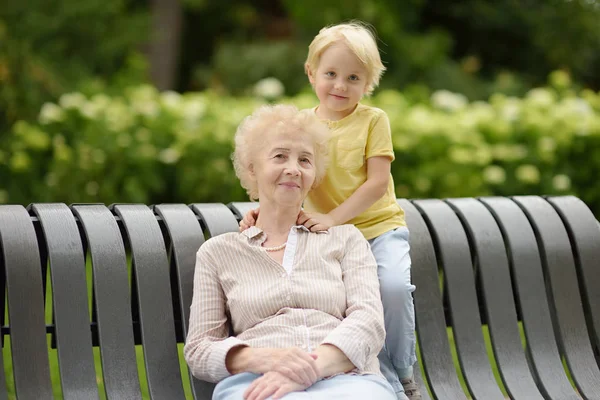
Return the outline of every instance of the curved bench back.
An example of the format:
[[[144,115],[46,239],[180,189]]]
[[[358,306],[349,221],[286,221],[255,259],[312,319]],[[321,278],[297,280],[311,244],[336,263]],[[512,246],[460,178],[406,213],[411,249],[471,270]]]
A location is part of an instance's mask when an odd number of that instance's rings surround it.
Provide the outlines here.
[[[0,205],[0,235],[3,309],[9,317],[2,321],[2,354],[10,356],[12,369],[5,371],[0,362],[0,400],[15,394],[20,399],[51,399],[60,394],[64,399],[97,399],[105,393],[108,399],[138,399],[145,398],[210,400],[214,385],[190,377],[180,352],[188,327],[196,252],[207,238],[238,229],[238,220],[257,203],[208,204],[112,205],[33,204],[29,207]],[[423,387],[424,399],[505,399],[504,392],[514,399],[600,399],[600,371],[597,364],[600,339],[600,226],[588,208],[577,197],[523,197],[397,201],[405,210],[410,237],[419,355],[416,378]]]

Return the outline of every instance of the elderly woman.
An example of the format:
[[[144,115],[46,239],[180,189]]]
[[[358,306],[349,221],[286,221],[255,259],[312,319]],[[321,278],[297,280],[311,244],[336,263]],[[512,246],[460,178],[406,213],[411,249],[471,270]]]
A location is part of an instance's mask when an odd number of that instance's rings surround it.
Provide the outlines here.
[[[309,190],[317,185],[324,175],[326,166],[328,131],[312,113],[299,111],[293,106],[263,106],[241,123],[235,138],[234,166],[242,185],[252,199],[258,199],[261,211],[255,226],[244,231],[227,233],[207,240],[197,253],[189,331],[184,350],[185,359],[195,377],[217,383],[213,399],[327,399],[396,399],[393,389],[381,375],[377,356],[382,347],[385,335],[376,264],[367,242],[353,225],[334,226],[327,231],[313,233],[296,223],[303,202]]]

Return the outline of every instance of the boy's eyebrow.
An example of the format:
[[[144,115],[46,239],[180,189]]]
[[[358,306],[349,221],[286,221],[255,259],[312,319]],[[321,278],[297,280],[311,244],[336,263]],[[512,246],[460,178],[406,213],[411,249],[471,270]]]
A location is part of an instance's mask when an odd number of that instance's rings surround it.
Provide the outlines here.
[[[363,74],[366,72],[364,71],[354,70],[349,72],[352,74]],[[336,70],[339,69],[333,66],[328,66],[328,67],[324,69],[328,71],[331,70]]]

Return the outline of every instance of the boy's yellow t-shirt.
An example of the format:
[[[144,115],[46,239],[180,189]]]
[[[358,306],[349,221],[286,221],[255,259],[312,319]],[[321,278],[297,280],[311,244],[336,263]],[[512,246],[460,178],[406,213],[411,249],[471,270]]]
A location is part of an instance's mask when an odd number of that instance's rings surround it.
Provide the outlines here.
[[[394,156],[389,119],[383,110],[363,105],[359,103],[354,111],[343,119],[336,121],[325,120],[332,134],[329,147],[329,164],[326,175],[318,187],[310,191],[304,203],[304,210],[322,213],[327,213],[337,207],[353,194],[367,179],[367,159],[374,156],[384,156],[394,160]],[[364,212],[346,223],[355,225],[363,234],[366,239],[371,239],[391,230],[406,225],[403,209],[396,202],[393,178],[390,176],[387,193]]]

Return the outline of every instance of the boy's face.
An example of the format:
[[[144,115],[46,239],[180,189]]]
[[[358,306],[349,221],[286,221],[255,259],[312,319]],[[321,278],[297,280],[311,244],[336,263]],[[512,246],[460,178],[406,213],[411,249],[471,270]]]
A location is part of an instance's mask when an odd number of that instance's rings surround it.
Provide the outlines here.
[[[336,43],[328,48],[322,53],[317,71],[308,70],[309,79],[320,101],[320,105],[317,111],[319,117],[332,120],[339,120],[350,114],[367,90],[368,71],[350,49],[344,43]]]

